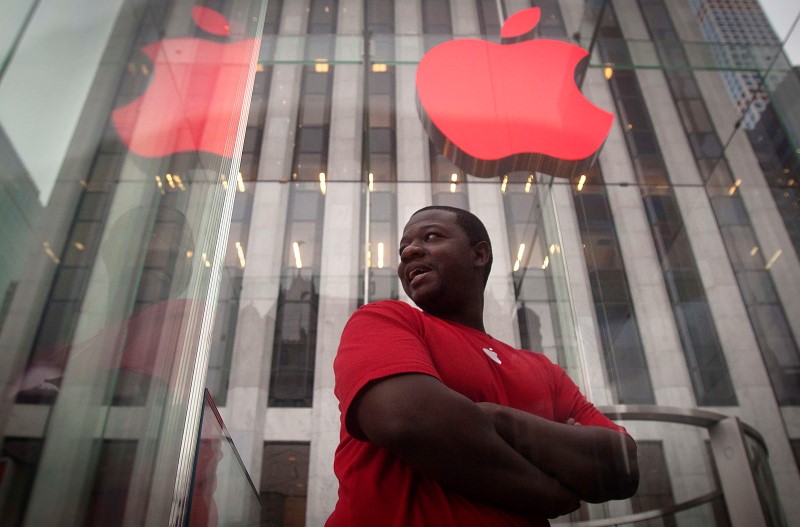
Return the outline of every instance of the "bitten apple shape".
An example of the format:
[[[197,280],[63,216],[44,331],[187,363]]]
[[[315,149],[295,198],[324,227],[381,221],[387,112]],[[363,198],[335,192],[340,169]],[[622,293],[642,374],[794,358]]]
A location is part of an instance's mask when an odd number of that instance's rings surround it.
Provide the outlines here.
[[[538,7],[518,12],[506,21],[502,29],[503,44],[498,44],[476,39],[453,40],[439,45],[429,51],[419,63],[416,80],[418,109],[429,136],[446,157],[467,173],[482,177],[498,176],[514,171],[538,171],[561,177],[570,177],[586,170],[593,162],[610,130],[614,116],[593,104],[582,95],[575,83],[575,70],[588,64],[588,54],[584,49],[566,42],[542,39],[530,40],[541,15]]]
[[[245,82],[257,42],[256,38],[224,43],[196,38],[174,38],[157,42],[141,48],[143,52],[152,62],[152,79],[145,92],[132,102],[113,111],[111,119],[118,134],[130,150],[143,157],[160,157],[188,151],[202,151],[229,157],[233,155],[233,139],[245,96]],[[195,6],[192,13],[194,22],[206,32],[219,36],[228,36],[230,28],[224,16],[208,8]]]

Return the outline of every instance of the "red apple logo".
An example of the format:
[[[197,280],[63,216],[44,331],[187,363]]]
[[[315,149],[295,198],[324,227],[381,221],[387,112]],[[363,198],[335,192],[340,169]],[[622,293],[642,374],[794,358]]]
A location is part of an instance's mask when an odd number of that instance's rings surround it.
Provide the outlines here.
[[[575,84],[575,69],[588,65],[588,51],[566,42],[541,39],[530,40],[541,15],[538,7],[517,12],[504,23],[501,34],[502,45],[475,39],[453,40],[434,47],[423,57],[418,66],[416,81],[419,114],[430,137],[444,155],[467,173],[482,177],[492,177],[514,171],[539,171],[561,177],[569,177],[584,171],[591,165],[610,130],[613,115],[595,106],[582,95]]]
[[[145,92],[132,102],[113,111],[111,119],[118,134],[130,150],[143,157],[159,157],[187,151],[204,151],[232,158],[234,131],[241,113],[245,94],[245,83],[253,54],[258,45],[257,39],[223,43],[195,38],[173,38],[147,45],[141,49],[152,62],[152,79]],[[195,6],[192,11],[193,20],[203,30],[216,36],[230,36],[230,25],[224,16],[208,8]]]

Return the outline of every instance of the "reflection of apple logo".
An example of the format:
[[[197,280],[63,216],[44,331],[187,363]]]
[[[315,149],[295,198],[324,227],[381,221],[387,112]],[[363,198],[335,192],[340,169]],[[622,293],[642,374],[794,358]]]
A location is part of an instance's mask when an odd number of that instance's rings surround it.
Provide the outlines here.
[[[585,68],[588,63],[588,52],[579,47],[565,42],[544,39],[530,40],[541,15],[538,7],[517,12],[504,23],[501,34],[502,44],[473,39],[447,41],[430,50],[419,63],[416,81],[419,113],[431,139],[448,158],[467,173],[484,178],[516,171],[539,171],[557,176],[568,177],[584,171],[591,165],[610,130],[613,118],[611,114],[595,106],[582,95],[575,84],[575,72],[578,67]]]
[[[111,119],[119,135],[131,151],[145,157],[159,157],[187,151],[204,151],[228,157],[233,155],[233,139],[245,96],[246,79],[257,40],[253,39],[224,43],[196,38],[173,38],[147,45],[141,50],[152,61],[153,71],[152,78],[145,93],[130,103],[113,111]],[[195,6],[192,11],[193,21],[205,32],[219,36],[228,36],[231,28],[224,16],[208,8]]]

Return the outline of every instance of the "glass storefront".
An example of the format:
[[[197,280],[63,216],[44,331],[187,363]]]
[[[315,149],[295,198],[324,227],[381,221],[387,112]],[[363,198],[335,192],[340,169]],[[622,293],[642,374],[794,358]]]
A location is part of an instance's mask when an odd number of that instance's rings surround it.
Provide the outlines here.
[[[494,264],[486,292],[485,327],[494,337],[557,361],[597,406],[619,419],[638,440],[642,482],[633,499],[583,507],[562,521],[578,525],[743,525],[731,501],[753,499],[763,526],[800,523],[800,462],[795,456],[800,435],[800,79],[754,1],[670,0],[174,0],[118,0],[87,6],[75,0],[12,0],[0,25],[0,215],[0,525],[232,525],[259,514],[262,526],[322,525],[337,499],[332,464],[340,429],[332,366],[342,327],[357,306],[382,299],[408,300],[396,277],[398,239],[411,213],[428,204],[467,207],[484,221],[494,244]],[[417,64],[435,45],[455,39],[480,38],[500,45],[500,28],[507,17],[532,5],[542,9],[536,36],[580,45],[591,53],[574,78],[589,101],[614,115],[613,127],[593,166],[567,178],[521,169],[489,178],[476,177],[428,137],[416,89]],[[251,490],[247,478],[259,484],[260,514],[249,503],[223,508]],[[227,434],[220,463],[200,462],[220,435]],[[742,456],[739,464],[720,466],[726,446]],[[731,483],[740,477],[753,482],[753,493]],[[202,422],[205,387],[213,400]]]

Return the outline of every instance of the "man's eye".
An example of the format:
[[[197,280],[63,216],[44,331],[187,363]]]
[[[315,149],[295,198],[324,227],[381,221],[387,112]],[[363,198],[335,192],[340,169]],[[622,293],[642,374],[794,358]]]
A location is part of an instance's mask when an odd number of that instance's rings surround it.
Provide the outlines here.
[[[426,233],[426,235],[424,237],[425,240],[428,240],[432,238],[436,238],[439,237],[438,233],[433,233],[433,232],[431,233]]]

